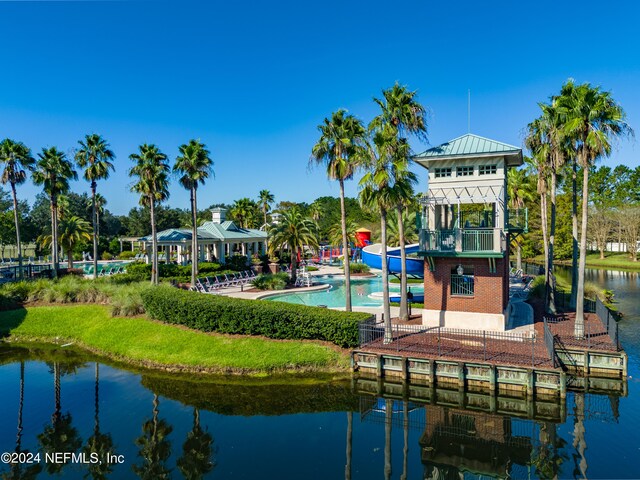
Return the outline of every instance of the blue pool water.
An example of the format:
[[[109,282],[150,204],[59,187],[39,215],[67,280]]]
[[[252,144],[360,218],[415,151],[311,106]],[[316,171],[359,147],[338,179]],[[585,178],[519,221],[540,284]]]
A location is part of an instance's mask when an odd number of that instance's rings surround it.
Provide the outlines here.
[[[266,300],[278,301],[297,304],[301,304],[314,306],[325,305],[330,308],[344,307],[345,303],[345,295],[346,291],[344,283],[344,277],[340,276],[338,277],[322,277],[317,281],[327,285],[326,289],[320,291],[308,292],[286,293],[276,295],[266,298]],[[379,307],[383,304],[381,298],[377,298],[371,297],[371,294],[382,291],[382,283],[380,276],[363,278],[351,277],[352,305],[362,307]],[[423,294],[423,284],[410,284],[411,292]],[[390,295],[399,294],[400,290],[399,284],[390,283]]]

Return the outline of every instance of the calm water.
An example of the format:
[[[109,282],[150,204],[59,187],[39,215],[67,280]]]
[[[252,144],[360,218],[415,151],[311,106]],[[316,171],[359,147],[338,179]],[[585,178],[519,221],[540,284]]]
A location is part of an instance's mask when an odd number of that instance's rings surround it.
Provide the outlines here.
[[[220,379],[197,382],[185,377],[130,372],[69,349],[0,347],[0,410],[4,415],[0,428],[0,451],[66,451],[109,452],[123,456],[124,463],[110,465],[40,464],[40,473],[35,469],[11,476],[8,465],[0,465],[3,478],[97,478],[338,479],[406,478],[410,479],[511,478],[537,478],[551,475],[556,470],[561,478],[640,478],[640,349],[640,308],[636,299],[640,286],[637,274],[603,276],[602,284],[616,287],[621,309],[627,314],[620,329],[622,342],[630,356],[627,396],[570,393],[559,419],[538,414],[533,420],[505,414],[491,414],[455,406],[458,392],[440,391],[437,404],[408,403],[370,396],[352,385],[350,379],[309,378],[296,381],[289,379]]]

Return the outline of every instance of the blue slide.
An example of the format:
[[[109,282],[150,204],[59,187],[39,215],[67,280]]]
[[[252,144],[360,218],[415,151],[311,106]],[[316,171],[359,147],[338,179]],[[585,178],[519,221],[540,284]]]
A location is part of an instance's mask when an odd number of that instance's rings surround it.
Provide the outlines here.
[[[362,261],[371,268],[382,269],[381,256],[381,244],[373,244],[362,248]],[[387,248],[387,262],[390,273],[401,273],[401,267],[400,248]],[[421,258],[407,258],[406,262],[407,274],[423,277],[424,273],[424,260]],[[407,254],[414,253],[419,250],[419,244],[413,244],[406,247]]]

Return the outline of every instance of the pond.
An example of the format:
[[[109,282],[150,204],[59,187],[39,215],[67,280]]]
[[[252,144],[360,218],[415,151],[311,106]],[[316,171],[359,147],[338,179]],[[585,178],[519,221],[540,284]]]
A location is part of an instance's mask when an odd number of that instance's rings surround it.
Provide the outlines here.
[[[640,342],[640,307],[636,300],[639,285],[636,273],[621,277],[605,276],[603,285],[616,285],[621,308],[626,314],[620,329],[621,340],[630,357],[627,396],[569,392],[561,419],[549,418],[535,410],[532,416],[487,412],[450,400],[461,394],[456,391],[439,391],[435,403],[406,402],[367,393],[348,377],[209,378],[205,379],[126,369],[67,347],[2,345],[0,349],[0,380],[3,387],[0,404],[4,417],[0,429],[0,452],[41,452],[40,464],[23,465],[20,473],[0,463],[1,478],[133,478],[304,479],[438,478],[539,478],[558,473],[558,478],[640,478]],[[110,464],[45,463],[45,452],[86,452],[89,462],[93,453],[103,460],[111,452]]]

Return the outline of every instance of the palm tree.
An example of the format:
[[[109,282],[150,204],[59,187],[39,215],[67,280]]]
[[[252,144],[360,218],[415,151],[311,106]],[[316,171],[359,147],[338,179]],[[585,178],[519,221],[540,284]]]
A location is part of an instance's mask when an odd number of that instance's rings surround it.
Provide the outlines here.
[[[203,184],[208,177],[213,174],[213,161],[210,157],[210,153],[207,149],[205,145],[197,140],[191,139],[188,144],[184,144],[179,147],[180,154],[177,158],[173,170],[181,175],[179,181],[184,188],[190,191],[190,200],[192,219],[192,243],[191,247],[192,253],[191,285],[195,285],[198,272],[198,245],[197,222],[197,189],[199,184]]]
[[[286,210],[281,212],[281,216],[277,225],[272,226],[269,233],[271,254],[277,249],[289,248],[291,252],[291,279],[294,284],[296,279],[297,259],[298,253],[302,250],[305,245],[314,248],[318,249],[318,240],[316,235],[314,222],[309,218],[304,217],[299,207],[294,206]]]
[[[310,164],[322,164],[326,166],[328,179],[339,181],[340,193],[342,240],[344,256],[345,284],[345,296],[346,310],[351,312],[352,308],[350,282],[349,253],[349,245],[346,226],[346,215],[344,191],[344,181],[352,178],[362,156],[363,148],[366,142],[366,132],[362,122],[342,109],[332,114],[331,119],[325,118],[323,124],[318,126],[321,136],[317,143],[313,146],[310,160]]]
[[[416,243],[418,240],[418,234],[416,228],[416,217],[417,215],[415,211],[409,212],[405,210],[402,215],[402,230],[403,232],[402,237],[406,244]],[[401,238],[397,212],[393,212],[389,214],[388,235],[388,244],[391,246],[400,246],[400,236]]]
[[[167,162],[167,156],[154,145],[144,144],[139,146],[139,153],[132,154],[128,157],[136,163],[129,171],[129,175],[138,177],[137,181],[130,189],[140,195],[140,205],[148,207],[150,211],[150,218],[152,233],[152,261],[151,284],[158,284],[158,253],[155,210],[156,205],[169,197],[168,185],[170,168]]]
[[[45,193],[49,196],[50,202],[52,237],[51,245],[52,257],[52,267],[53,275],[57,277],[57,270],[59,266],[58,247],[58,202],[59,196],[69,190],[69,180],[78,178],[71,162],[67,160],[66,155],[55,147],[51,147],[38,154],[38,158],[32,176],[34,184],[43,186]]]
[[[343,239],[342,236],[342,222],[338,222],[330,228],[328,240],[331,245],[336,245],[341,243]],[[356,238],[356,232],[359,227],[357,223],[351,219],[347,219],[346,225],[347,237],[349,244],[355,243]]]
[[[267,227],[267,213],[269,212],[271,204],[275,201],[274,195],[268,190],[264,189],[259,192],[259,197],[258,204],[263,211],[264,221],[263,225],[266,230]]]
[[[389,299],[389,294],[387,250],[387,217],[389,210],[394,208],[397,203],[397,199],[392,190],[392,176],[390,172],[393,155],[393,141],[396,133],[386,125],[374,133],[372,141],[373,147],[370,151],[369,169],[360,181],[361,189],[359,195],[360,202],[363,207],[379,214],[381,221],[381,256],[384,324],[385,328],[384,342],[389,344],[392,340],[392,330]]]
[[[532,152],[532,157],[527,159],[530,168],[537,173],[537,191],[540,196],[541,218],[541,227],[543,240],[545,275],[545,309],[547,305],[549,283],[549,252],[548,229],[548,216],[547,199],[549,187],[548,175],[549,167],[549,145],[545,141],[540,119],[537,119],[529,124],[527,137],[525,139],[525,145]]]
[[[63,251],[67,253],[68,268],[73,268],[73,251],[77,243],[83,240],[91,241],[91,227],[88,222],[76,216],[67,217],[65,216],[60,222],[58,229],[58,240]],[[44,249],[52,244],[52,235],[42,235],[38,237],[38,241]]]
[[[27,172],[33,168],[35,160],[32,156],[29,148],[21,142],[16,142],[7,138],[0,143],[0,162],[4,167],[0,176],[0,181],[3,185],[10,184],[13,198],[13,205],[16,236],[16,242],[19,268],[18,272],[20,278],[23,278],[23,265],[19,215],[16,186],[25,183],[27,176]]]
[[[104,208],[107,204],[107,200],[99,193],[96,193],[95,198],[96,220],[96,233],[99,239],[100,233],[100,217],[104,212]],[[92,205],[90,203],[89,208],[92,208]]]
[[[245,197],[235,201],[231,207],[229,213],[232,218],[238,223],[241,228],[250,228],[256,225],[256,214],[259,207],[255,201]]]
[[[79,141],[80,148],[75,155],[75,159],[79,167],[84,169],[84,179],[90,182],[92,205],[92,222],[93,232],[92,236],[93,244],[93,266],[94,278],[97,278],[98,272],[98,228],[96,199],[97,183],[98,180],[108,179],[111,170],[114,171],[114,166],[111,162],[115,157],[113,151],[109,149],[109,144],[99,134],[90,134],[85,136],[85,139]]]
[[[616,103],[609,92],[602,91],[600,87],[592,87],[588,82],[571,88],[571,95],[562,97],[558,99],[561,106],[566,112],[566,122],[564,126],[564,134],[572,140],[577,148],[576,157],[583,170],[582,215],[576,306],[575,335],[579,338],[584,337],[584,288],[586,261],[588,208],[588,190],[589,170],[599,158],[608,156],[612,151],[612,139],[626,135],[633,135],[633,131],[626,122],[626,115],[622,107]],[[566,84],[573,84],[573,80],[569,80]]]
[[[414,135],[426,142],[427,136],[426,112],[424,108],[417,100],[417,92],[409,89],[396,83],[393,87],[383,91],[383,99],[373,99],[381,109],[381,113],[373,119],[369,128],[371,130],[389,127],[394,133],[392,142],[395,147],[392,175],[398,180],[402,179],[402,186],[395,187],[397,201],[395,206],[396,212],[402,212],[413,197],[413,185],[417,182],[417,178],[409,172],[411,160],[411,152],[406,136]],[[406,251],[403,240],[400,244],[401,260],[401,299],[399,316],[401,320],[408,320],[407,295]],[[400,231],[402,229],[400,213],[398,220]]]
[[[186,480],[200,480],[216,466],[212,459],[213,451],[212,447],[213,439],[206,429],[204,431],[200,425],[200,416],[198,408],[194,408],[193,415],[193,425],[192,430],[188,432],[187,437],[183,445],[183,455],[178,459],[176,463],[181,473]]]
[[[527,203],[533,201],[534,195],[534,187],[531,181],[531,177],[527,173],[527,169],[520,169],[510,168],[507,174],[507,189],[508,207],[511,209],[523,209]],[[516,269],[522,269],[522,246],[516,235],[513,239],[516,245]]]

